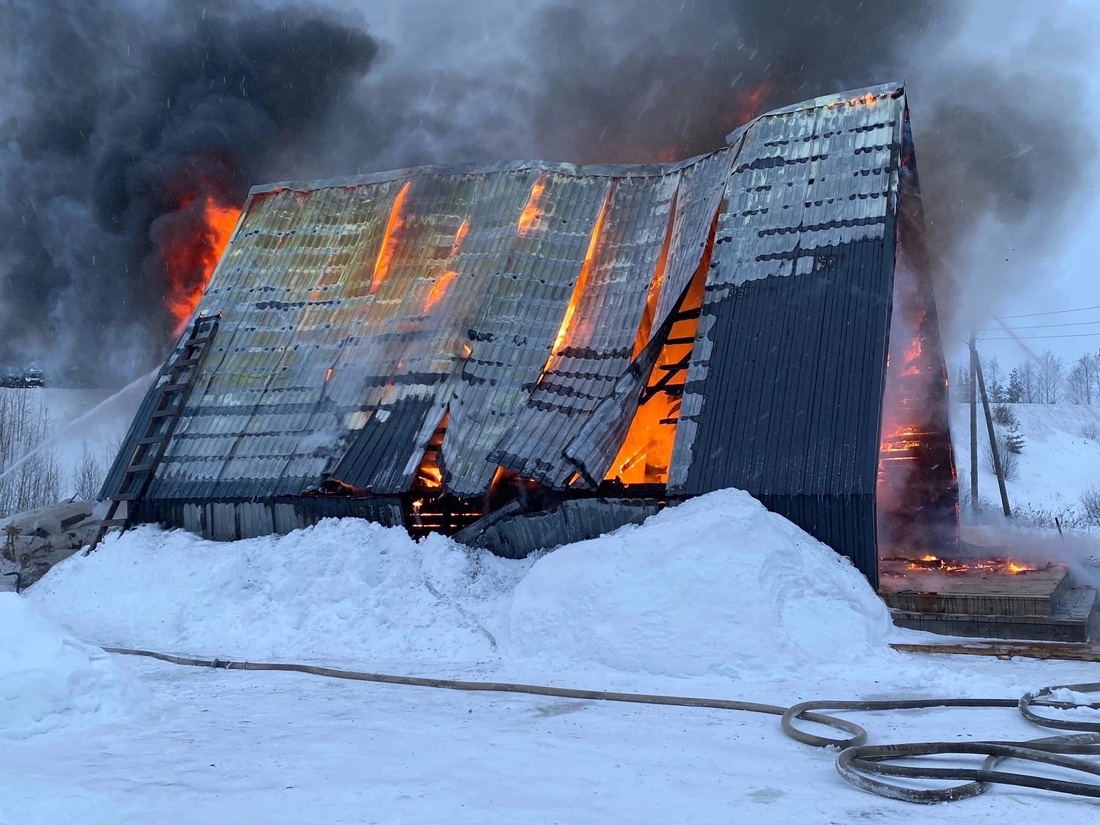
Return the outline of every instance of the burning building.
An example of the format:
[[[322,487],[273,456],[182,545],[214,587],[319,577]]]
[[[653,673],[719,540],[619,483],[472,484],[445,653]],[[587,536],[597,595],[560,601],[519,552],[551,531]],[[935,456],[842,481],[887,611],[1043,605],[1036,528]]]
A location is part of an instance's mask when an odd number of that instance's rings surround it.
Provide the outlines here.
[[[157,521],[223,540],[291,530],[330,515],[361,516],[421,533],[434,528],[512,556],[588,536],[646,517],[661,506],[724,487],[739,487],[850,558],[876,584],[880,550],[944,554],[958,541],[957,490],[946,414],[946,377],[924,241],[922,211],[904,87],[892,84],[810,101],[759,116],[730,135],[724,148],[683,162],[640,166],[586,166],[537,162],[417,169],[308,183],[254,187],[198,308],[138,413],[102,492],[128,508],[125,521]]]

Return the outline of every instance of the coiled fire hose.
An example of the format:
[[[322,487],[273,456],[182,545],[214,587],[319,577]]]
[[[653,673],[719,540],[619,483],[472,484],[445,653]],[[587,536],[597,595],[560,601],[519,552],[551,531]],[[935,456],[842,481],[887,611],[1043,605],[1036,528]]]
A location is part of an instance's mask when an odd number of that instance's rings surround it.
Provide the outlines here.
[[[928,804],[966,799],[987,791],[994,784],[1012,785],[1100,799],[1100,782],[1074,781],[996,769],[1006,760],[1026,761],[1100,778],[1100,763],[1073,757],[1100,754],[1100,722],[1051,718],[1037,713],[1036,708],[1100,710],[1100,703],[1040,701],[1061,690],[1083,693],[1100,692],[1100,682],[1047,687],[1017,699],[928,699],[893,701],[808,701],[788,707],[732,700],[616,692],[500,682],[467,681],[363,672],[296,663],[256,662],[192,658],[139,649],[103,647],[109,653],[145,657],[179,665],[236,670],[297,672],[331,678],[462,691],[517,693],[563,698],[742,711],[780,716],[783,732],[797,741],[811,746],[841,748],[835,764],[840,775],[854,786],[880,796],[910,802]],[[818,711],[880,711],[935,708],[1014,708],[1035,725],[1079,733],[1022,741],[938,742],[867,746],[867,731],[857,723]],[[896,763],[932,755],[985,755],[979,768],[920,766]],[[950,787],[922,789],[888,781],[880,776],[912,780],[962,781]],[[836,738],[814,735],[795,727],[796,719],[823,725],[846,734]]]

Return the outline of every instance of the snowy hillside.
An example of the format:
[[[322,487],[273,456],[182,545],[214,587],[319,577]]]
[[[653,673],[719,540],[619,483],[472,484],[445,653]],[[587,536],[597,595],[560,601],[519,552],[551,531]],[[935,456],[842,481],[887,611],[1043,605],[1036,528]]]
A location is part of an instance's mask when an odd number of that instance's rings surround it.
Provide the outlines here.
[[[1091,487],[1100,492],[1100,407],[1079,405],[1012,404],[1007,406],[1019,422],[1018,429],[1024,440],[1023,450],[1017,457],[1016,475],[1007,481],[1006,488],[1014,511],[1033,526],[1053,527],[1053,517],[1058,516],[1065,522],[1085,527],[1081,496]],[[958,404],[952,406],[951,426],[960,481],[960,492],[966,494],[969,488],[970,457],[969,436],[969,406]],[[979,497],[990,505],[986,508],[999,511],[1000,505],[997,481],[986,457],[988,441],[985,421],[979,405]],[[1003,433],[1007,428],[998,426],[998,431]]]

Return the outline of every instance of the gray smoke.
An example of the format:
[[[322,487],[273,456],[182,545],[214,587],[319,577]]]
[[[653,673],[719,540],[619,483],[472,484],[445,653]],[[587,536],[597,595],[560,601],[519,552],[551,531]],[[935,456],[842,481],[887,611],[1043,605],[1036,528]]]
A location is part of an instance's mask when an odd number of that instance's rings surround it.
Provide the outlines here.
[[[53,374],[71,367],[98,383],[119,382],[157,362],[175,324],[164,304],[168,292],[201,284],[202,260],[209,244],[202,232],[202,207],[207,197],[223,205],[240,205],[250,184],[276,171],[272,156],[292,145],[308,145],[327,112],[345,98],[374,61],[378,45],[361,27],[315,11],[286,6],[275,11],[240,2],[168,4],[63,0],[10,0],[0,7],[4,52],[14,70],[8,86],[17,92],[4,114],[0,172],[5,197],[0,208],[0,362],[36,360]]]
[[[360,19],[349,19],[338,0],[314,0],[316,8],[239,2],[152,5],[121,0],[95,4],[74,0],[0,0],[11,75],[0,74],[10,92],[1,124],[0,175],[7,196],[0,212],[0,360],[55,358],[86,370],[111,358],[119,379],[157,361],[170,331],[159,243],[189,234],[188,192],[201,185],[238,204],[250,184],[281,179],[331,176],[420,164],[525,157],[591,162],[635,162],[686,157],[722,146],[724,135],[756,113],[804,99],[891,80],[907,81],[941,309],[961,306],[989,278],[1003,289],[1032,275],[1032,265],[1055,247],[1083,191],[1081,170],[1096,154],[1090,127],[1075,100],[1092,49],[1077,33],[1089,28],[1067,5],[1041,15],[1021,2],[978,4],[976,17],[951,0],[893,3],[864,0],[559,0],[519,6],[498,0],[362,2]],[[1009,254],[985,228],[1009,226],[1016,250]],[[985,8],[992,22],[1024,21],[989,35],[980,14]],[[367,33],[368,24],[385,33],[384,45]]]

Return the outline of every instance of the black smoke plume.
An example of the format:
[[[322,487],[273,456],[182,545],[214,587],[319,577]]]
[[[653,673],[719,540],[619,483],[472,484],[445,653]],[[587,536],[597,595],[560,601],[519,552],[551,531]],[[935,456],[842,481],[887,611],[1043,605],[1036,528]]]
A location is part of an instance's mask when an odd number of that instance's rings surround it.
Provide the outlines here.
[[[131,4],[120,0],[92,3],[81,0],[10,0],[2,5],[3,50],[13,57],[15,97],[4,104],[0,172],[5,191],[0,216],[0,363],[37,360],[53,374],[69,369],[96,383],[116,383],[158,361],[176,323],[165,303],[201,284],[200,259],[210,254],[201,219],[205,202],[239,207],[250,185],[276,170],[272,156],[316,138],[315,130],[370,68],[379,46],[362,28],[318,11],[285,6],[273,11],[244,3]]]

